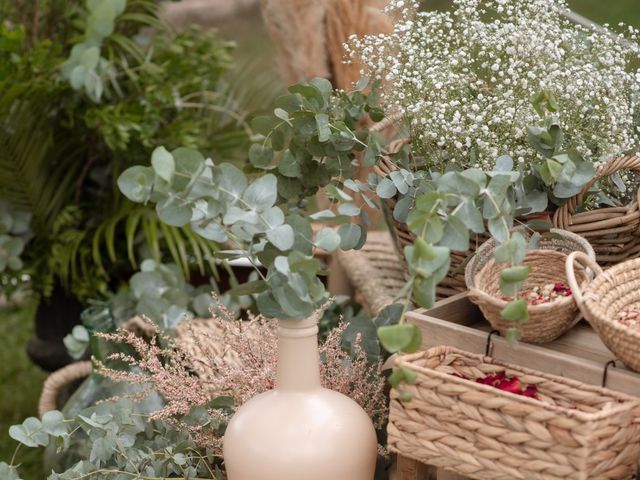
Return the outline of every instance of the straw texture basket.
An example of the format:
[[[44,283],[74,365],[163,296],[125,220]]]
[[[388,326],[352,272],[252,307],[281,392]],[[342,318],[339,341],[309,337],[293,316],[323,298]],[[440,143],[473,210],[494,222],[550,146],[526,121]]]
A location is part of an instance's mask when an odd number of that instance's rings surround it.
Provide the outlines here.
[[[176,329],[176,342],[193,360],[193,370],[196,375],[205,381],[216,375],[218,370],[231,366],[236,367],[240,366],[236,353],[223,344],[221,337],[222,330],[214,320],[196,318],[190,321],[181,322]],[[65,392],[74,382],[81,381],[91,375],[93,368],[91,361],[83,361],[73,363],[51,374],[45,381],[39,402],[38,411],[41,417],[47,412],[62,407]],[[149,338],[152,334],[148,324],[141,317],[135,316],[125,323],[123,327],[128,330],[143,338]],[[247,330],[247,335],[256,335],[260,333],[257,329]],[[215,393],[212,390],[212,398]]]
[[[556,299],[550,303],[528,306],[529,321],[517,325],[522,335],[522,341],[530,343],[547,343],[553,341],[577,323],[581,316],[573,296],[569,296]],[[508,329],[514,327],[514,323],[501,318],[501,310],[509,303],[501,298],[502,294],[499,285],[499,276],[504,266],[496,263],[494,259],[490,259],[474,278],[474,284],[469,291],[469,298],[473,303],[477,304],[485,317],[497,331],[505,335]],[[565,269],[566,254],[557,251],[549,250],[530,250],[525,257],[524,264],[531,266],[532,270],[523,285],[524,289],[561,281],[567,283],[567,277]],[[576,271],[578,283],[582,283],[588,278],[584,268]]]
[[[572,253],[566,260],[567,277],[574,294],[575,301],[582,312],[607,347],[629,368],[640,372],[640,331],[622,325],[616,319],[618,313],[622,308],[636,304],[640,304],[640,259],[628,260],[604,271],[593,260],[581,253]],[[579,287],[579,280],[576,276],[574,266],[576,261],[592,269],[596,274],[596,279]]]
[[[554,226],[580,234],[588,240],[594,247],[598,263],[604,266],[610,266],[626,260],[640,256],[640,210],[639,206],[640,190],[636,193],[636,198],[628,205],[621,207],[608,207],[586,212],[577,213],[577,208],[582,205],[585,197],[596,182],[623,170],[632,170],[640,173],[640,157],[633,155],[615,158],[600,168],[592,180],[586,184],[578,194],[570,199],[555,212],[553,219]]]
[[[568,255],[575,251],[580,251],[588,255],[590,258],[595,259],[595,253],[588,241],[579,235],[568,231],[554,228],[550,230],[551,236],[544,236],[539,239],[537,248],[541,250],[554,250]],[[465,281],[467,288],[473,287],[475,278],[481,269],[492,259],[497,243],[494,238],[490,238],[476,250],[475,255],[470,259],[465,268]],[[530,238],[530,231],[524,228],[518,228],[513,230],[522,234],[527,242]]]
[[[414,395],[409,402],[399,401],[399,391],[392,389],[388,435],[389,449],[404,456],[478,480],[631,480],[636,472],[640,449],[640,399],[567,379],[504,363],[449,347],[437,347],[424,352],[398,357],[397,364],[416,372],[417,378],[415,385],[403,384],[401,389]],[[524,383],[537,386],[539,399],[528,398],[478,383],[474,380],[503,371],[509,376],[516,376]]]

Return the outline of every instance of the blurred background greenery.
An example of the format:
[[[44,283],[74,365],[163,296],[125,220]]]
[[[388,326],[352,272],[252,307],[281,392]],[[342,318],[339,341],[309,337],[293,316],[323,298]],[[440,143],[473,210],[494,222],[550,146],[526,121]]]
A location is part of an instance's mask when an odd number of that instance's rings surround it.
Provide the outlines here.
[[[25,352],[25,346],[33,331],[33,319],[36,306],[32,303],[10,306],[0,302],[0,460],[9,460],[15,448],[16,444],[6,433],[10,425],[20,422],[26,417],[36,414],[39,395],[46,375],[31,363]],[[275,72],[274,51],[268,36],[261,22],[259,11],[243,11],[239,16],[218,25],[209,25],[219,30],[222,37],[237,42],[237,50],[235,56],[237,68],[246,72],[245,76],[249,77],[267,73],[267,77],[274,78]],[[640,28],[640,0],[569,0],[571,7],[578,13],[598,23],[607,23],[614,25],[623,22]],[[42,453],[37,450],[31,450],[23,458],[25,464],[22,469],[24,480],[41,480],[47,476],[42,470],[40,458]],[[446,8],[451,0],[427,0],[424,7],[436,9]]]

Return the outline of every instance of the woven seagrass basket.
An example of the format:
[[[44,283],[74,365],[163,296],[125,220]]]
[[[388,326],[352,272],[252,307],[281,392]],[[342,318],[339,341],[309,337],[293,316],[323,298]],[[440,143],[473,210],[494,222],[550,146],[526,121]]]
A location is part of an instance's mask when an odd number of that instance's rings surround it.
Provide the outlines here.
[[[640,372],[640,331],[623,325],[616,320],[618,312],[625,307],[640,304],[640,259],[629,260],[614,266],[605,271],[589,257],[581,253],[577,252],[570,254],[566,261],[566,267],[569,284],[574,293],[575,301],[585,317],[593,327],[607,347],[629,368]],[[579,286],[579,281],[576,277],[574,266],[576,261],[594,271],[596,275],[593,281]]]
[[[178,326],[176,332],[176,342],[193,360],[193,370],[196,375],[205,381],[217,374],[216,368],[224,369],[229,366],[239,367],[236,353],[223,344],[221,337],[221,329],[214,320],[196,318],[188,322],[181,322]],[[45,381],[38,405],[38,411],[41,418],[46,412],[63,407],[65,391],[76,382],[84,380],[93,372],[92,361],[79,361],[66,366],[52,373]],[[136,316],[125,323],[124,328],[143,338],[149,338],[152,334],[148,324],[140,317]],[[247,329],[246,335],[257,335],[259,331]],[[212,398],[216,393],[212,391]]]
[[[592,247],[587,240],[577,234],[564,230],[552,228],[549,232],[551,236],[543,236],[539,239],[537,249],[544,250],[554,250],[568,255],[575,251],[581,251],[593,259],[595,259],[595,253]],[[481,245],[466,265],[464,273],[466,286],[470,288],[474,286],[475,277],[493,256],[497,243],[494,238],[490,238]],[[531,237],[531,231],[521,227],[513,230],[522,234],[527,243]]]
[[[581,317],[580,311],[572,295],[565,297],[560,297],[548,303],[528,306],[529,317],[528,321],[517,325],[520,332],[522,341],[530,343],[547,343],[554,340],[574,326]],[[479,307],[485,317],[500,334],[504,336],[509,328],[514,327],[514,323],[506,320],[502,317],[501,312],[509,302],[503,299],[499,284],[499,278],[504,266],[497,263],[491,258],[486,264],[474,277],[474,285],[469,288],[469,299]],[[523,285],[523,289],[559,282],[568,283],[565,267],[565,261],[568,256],[563,253],[552,250],[530,250],[526,255],[523,263],[533,268]],[[578,282],[583,283],[587,278],[586,271],[582,268],[576,272]]]
[[[414,385],[402,385],[401,390],[412,393],[412,400],[401,402],[399,390],[392,389],[388,433],[389,449],[404,456],[478,480],[631,480],[636,472],[640,451],[640,399],[605,389],[497,361],[493,359],[447,347],[437,347],[424,352],[398,357],[397,364],[413,371],[418,376]],[[516,376],[525,384],[537,386],[538,399],[521,396],[478,383],[476,379],[504,371],[510,377]]]
[[[629,170],[640,172],[640,156],[630,155],[613,159],[598,169],[593,179],[585,185],[577,195],[571,198],[555,212],[553,219],[554,226],[582,235],[591,243],[595,250],[598,263],[606,267],[640,256],[640,188],[631,204],[621,207],[609,207],[583,212],[577,212],[578,207],[582,205],[591,188],[599,181],[620,171]]]
[[[579,234],[588,240],[595,250],[598,262],[604,265],[612,265],[624,260],[640,256],[640,189],[635,200],[625,207],[608,207],[585,212],[577,212],[589,190],[600,180],[622,170],[634,170],[640,173],[640,156],[624,156],[612,160],[598,170],[592,181],[585,185],[580,193],[570,199],[553,214],[553,227]],[[472,235],[468,252],[451,252],[451,266],[448,274],[436,288],[436,296],[441,299],[457,294],[466,290],[464,271],[466,263],[470,261],[475,250],[488,239],[489,235]],[[391,214],[397,202],[396,198],[384,199],[385,217],[401,259],[404,247],[413,244],[415,237],[406,224],[395,220]],[[389,176],[397,167],[388,157],[382,157],[374,168],[374,172],[383,178]],[[383,131],[398,123],[403,117],[398,114],[391,114],[387,118],[371,127],[371,131]],[[391,153],[397,152],[411,140],[404,138],[391,141],[387,149]]]

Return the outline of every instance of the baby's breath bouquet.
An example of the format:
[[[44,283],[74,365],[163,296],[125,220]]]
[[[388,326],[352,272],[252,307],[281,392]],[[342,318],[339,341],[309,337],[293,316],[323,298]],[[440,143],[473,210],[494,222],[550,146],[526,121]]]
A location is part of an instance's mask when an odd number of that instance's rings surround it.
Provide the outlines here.
[[[563,143],[570,146],[586,161],[595,165],[637,148],[639,143],[637,116],[639,110],[640,72],[637,68],[640,51],[638,30],[624,26],[625,34],[615,34],[605,29],[591,29],[573,23],[561,14],[567,7],[564,0],[454,0],[452,12],[420,12],[415,0],[393,0],[388,10],[396,19],[394,33],[352,39],[347,47],[351,57],[360,59],[365,67],[364,73],[383,80],[386,86],[383,97],[387,108],[403,114],[410,129],[413,150],[424,157],[427,169],[442,171],[450,164],[491,170],[500,156],[508,155],[529,170],[544,158],[531,140],[531,126],[541,122],[541,112],[532,99],[542,94],[551,96],[554,119],[564,134]]]

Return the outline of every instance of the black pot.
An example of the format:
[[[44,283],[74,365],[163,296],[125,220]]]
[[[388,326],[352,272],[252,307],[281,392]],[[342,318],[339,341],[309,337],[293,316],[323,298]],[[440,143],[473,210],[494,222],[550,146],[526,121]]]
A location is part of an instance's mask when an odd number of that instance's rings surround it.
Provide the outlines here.
[[[80,324],[80,313],[87,307],[70,295],[60,286],[56,285],[50,297],[41,300],[36,311],[35,322],[35,334],[27,344],[27,353],[33,362],[46,371],[52,372],[74,361],[68,354],[63,342],[63,338],[72,331],[74,326]]]

